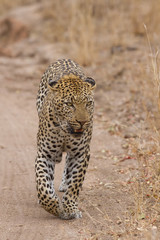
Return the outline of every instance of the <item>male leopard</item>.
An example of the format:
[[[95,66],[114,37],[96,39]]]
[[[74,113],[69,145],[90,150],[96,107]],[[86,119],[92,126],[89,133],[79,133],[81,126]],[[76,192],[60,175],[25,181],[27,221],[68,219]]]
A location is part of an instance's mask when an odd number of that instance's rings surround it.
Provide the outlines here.
[[[41,80],[37,98],[37,107],[39,118],[39,128],[37,136],[37,154],[35,167],[36,173],[36,180],[39,202],[46,211],[63,219],[82,218],[82,213],[78,210],[78,200],[79,192],[82,186],[84,179],[90,156],[90,143],[92,135],[93,115],[94,105],[93,90],[95,87],[95,82],[92,78],[86,77],[79,65],[70,59],[61,59],[50,65],[43,75]],[[62,153],[67,152],[65,167],[62,178],[62,182],[58,191],[64,192],[64,194],[61,201],[55,192],[54,185],[54,177],[55,163],[59,163],[62,159]]]

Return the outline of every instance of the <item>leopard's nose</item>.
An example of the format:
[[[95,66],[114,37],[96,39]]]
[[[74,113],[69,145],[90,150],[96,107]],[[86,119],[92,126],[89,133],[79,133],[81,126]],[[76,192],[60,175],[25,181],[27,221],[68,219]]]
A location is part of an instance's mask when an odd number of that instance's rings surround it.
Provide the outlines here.
[[[87,121],[85,121],[77,121],[81,126],[82,128],[83,126],[86,122]]]

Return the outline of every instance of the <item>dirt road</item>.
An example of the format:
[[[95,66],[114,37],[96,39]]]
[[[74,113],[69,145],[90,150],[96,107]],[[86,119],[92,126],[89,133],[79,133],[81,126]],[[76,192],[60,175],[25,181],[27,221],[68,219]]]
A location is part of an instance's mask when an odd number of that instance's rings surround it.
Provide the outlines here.
[[[35,104],[36,94],[38,87],[39,79],[29,79],[28,68],[35,71],[36,67],[28,67],[16,59],[12,66],[4,64],[5,58],[1,58],[1,72],[3,73],[0,78],[0,110],[1,114],[0,119],[0,150],[1,154],[0,183],[1,194],[0,209],[0,231],[2,240],[24,240],[28,239],[32,240],[71,239],[75,240],[84,239],[95,239],[90,237],[102,236],[106,239],[111,239],[114,234],[113,227],[120,227],[117,225],[118,217],[125,218],[125,210],[126,206],[125,199],[128,198],[127,193],[123,187],[119,182],[123,180],[117,172],[117,166],[113,164],[112,152],[115,155],[122,153],[121,142],[121,137],[114,135],[110,135],[107,130],[99,120],[102,117],[95,113],[95,120],[91,151],[92,155],[83,190],[80,196],[80,207],[83,213],[83,219],[67,221],[58,219],[44,211],[38,204],[35,185],[34,161],[36,154],[36,136],[38,123],[38,119]],[[62,164],[57,165],[56,170],[56,189],[60,182],[64,160]],[[17,72],[21,68],[26,68],[25,77],[19,76]]]
[[[15,58],[13,64],[9,58],[1,57],[0,98],[0,149],[1,155],[0,160],[1,164],[0,171],[0,187],[1,191],[0,212],[0,239],[5,240],[59,240],[63,239],[67,240],[92,239],[103,239],[107,240],[112,239],[114,235],[117,236],[117,232],[121,232],[121,224],[125,216],[126,209],[129,205],[130,197],[123,185],[124,177],[127,182],[129,172],[125,174],[121,174],[114,162],[113,157],[123,153],[121,137],[109,134],[108,129],[110,121],[107,122],[106,116],[102,116],[99,112],[100,103],[96,102],[94,129],[91,151],[91,159],[82,192],[81,191],[79,205],[83,215],[82,219],[67,221],[63,221],[54,217],[46,212],[38,205],[35,184],[34,162],[36,154],[36,136],[38,123],[38,119],[36,111],[35,102],[40,77],[42,73],[41,67],[34,66],[34,59],[28,59],[30,63],[23,61],[23,59]],[[56,188],[57,190],[61,178],[64,160],[62,164],[57,165],[56,170]],[[36,78],[33,77],[36,71]],[[97,100],[100,97],[96,95]]]

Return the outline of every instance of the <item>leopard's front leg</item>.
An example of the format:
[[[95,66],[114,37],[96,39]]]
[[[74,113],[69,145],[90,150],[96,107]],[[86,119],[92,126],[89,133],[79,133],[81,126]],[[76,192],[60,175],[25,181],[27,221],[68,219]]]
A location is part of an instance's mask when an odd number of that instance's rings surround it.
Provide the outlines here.
[[[66,182],[66,188],[67,188],[63,196],[62,203],[62,208],[63,210],[61,214],[61,218],[65,219],[80,218],[82,217],[82,215],[78,208],[78,201],[79,191],[81,190],[84,179],[90,156],[89,150],[89,146],[87,146],[81,152],[77,153],[68,153],[67,158],[67,164],[65,180]]]
[[[44,209],[50,213],[56,215],[54,216],[59,216],[61,207],[60,206],[61,204],[59,199],[55,192],[54,185],[54,176],[55,162],[47,158],[48,157],[42,154],[38,154],[37,158],[36,159],[35,169],[36,171],[36,182],[37,190],[38,194],[39,204],[41,204]]]

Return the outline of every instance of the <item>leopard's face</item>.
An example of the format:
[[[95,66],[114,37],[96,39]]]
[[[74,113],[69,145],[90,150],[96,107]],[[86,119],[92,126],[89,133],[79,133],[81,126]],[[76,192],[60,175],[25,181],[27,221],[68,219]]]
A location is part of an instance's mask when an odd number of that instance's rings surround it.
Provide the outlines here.
[[[73,95],[68,97],[63,98],[59,97],[54,102],[54,109],[56,116],[57,117],[62,128],[63,129],[67,129],[69,133],[73,134],[75,133],[80,135],[90,125],[93,116],[94,104],[93,97],[90,95],[86,96],[82,99],[80,99]]]
[[[53,100],[52,104],[56,118],[58,119],[58,122],[63,130],[67,131],[71,134],[78,136],[82,135],[85,130],[89,127],[92,122],[94,107],[93,90],[93,86],[89,83],[76,78],[72,78],[70,79],[63,79],[58,82],[54,88],[53,87],[49,90],[53,92]]]

